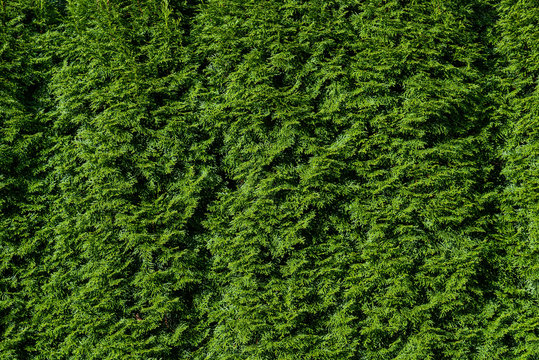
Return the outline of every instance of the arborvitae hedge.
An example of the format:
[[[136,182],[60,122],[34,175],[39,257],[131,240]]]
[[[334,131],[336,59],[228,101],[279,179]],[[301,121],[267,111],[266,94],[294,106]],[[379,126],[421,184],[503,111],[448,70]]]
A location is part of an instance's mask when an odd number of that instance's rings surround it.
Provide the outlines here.
[[[538,138],[539,4],[529,0],[417,1],[388,0],[346,1],[140,0],[0,1],[0,359],[539,359],[539,145]]]
[[[0,257],[0,358],[5,359],[26,359],[33,346],[37,335],[32,324],[35,308],[41,306],[41,290],[46,274],[43,270],[43,259],[47,251],[47,239],[41,235],[49,213],[47,197],[49,193],[45,182],[50,125],[46,123],[43,113],[49,110],[48,101],[50,97],[46,89],[52,63],[47,48],[52,44],[45,40],[49,37],[48,26],[54,26],[59,9],[26,1],[1,1],[0,7]]]
[[[501,203],[500,229],[497,239],[503,246],[503,254],[504,270],[500,279],[500,288],[493,306],[496,311],[489,326],[490,346],[499,358],[512,358],[533,359],[539,357],[539,275],[539,89],[539,30],[535,24],[539,18],[539,4],[534,1],[501,1],[498,5],[499,19],[496,25],[497,36],[495,45],[499,60],[498,72],[500,85],[500,95],[498,117],[503,119],[503,129],[504,143],[499,149],[499,160],[503,167],[502,171],[505,181],[498,195]]]
[[[60,50],[63,60],[51,78],[50,88],[55,98],[54,121],[54,151],[49,161],[51,186],[56,193],[49,225],[53,228],[49,245],[53,250],[46,263],[50,278],[45,287],[44,307],[40,311],[40,348],[59,358],[111,359],[188,358],[204,337],[200,304],[206,292],[205,278],[208,259],[201,224],[206,207],[219,185],[212,156],[207,156],[211,140],[198,123],[194,99],[198,90],[197,74],[187,36],[191,23],[192,5],[179,5],[131,2],[117,3],[83,1],[69,4],[60,30],[63,46]]]

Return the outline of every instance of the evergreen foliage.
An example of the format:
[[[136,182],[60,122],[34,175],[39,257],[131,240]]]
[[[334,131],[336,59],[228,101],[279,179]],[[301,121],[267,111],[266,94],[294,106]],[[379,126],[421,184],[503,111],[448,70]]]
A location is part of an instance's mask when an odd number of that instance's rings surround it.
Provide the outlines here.
[[[471,358],[481,340],[480,312],[491,293],[492,263],[490,237],[491,194],[488,121],[482,86],[486,47],[475,30],[488,3],[467,8],[464,4],[412,4],[388,3],[313,2],[300,6],[278,2],[271,8],[268,3],[221,2],[209,3],[202,33],[211,60],[207,74],[222,89],[213,95],[215,123],[224,125],[224,164],[238,188],[221,196],[209,217],[209,227],[215,235],[209,244],[214,260],[214,275],[222,292],[212,313],[217,323],[211,345],[226,358],[292,358],[299,352],[307,358],[431,358]],[[260,27],[260,22],[270,22],[273,27]],[[215,30],[227,23],[226,31]]]
[[[409,1],[282,0],[278,1],[208,0],[203,2],[163,0],[0,0],[0,359],[535,359],[539,357],[539,140],[538,135],[539,7],[535,0]]]
[[[50,87],[55,99],[54,152],[49,161],[51,185],[56,193],[50,223],[53,227],[50,244],[52,251],[47,261],[49,279],[43,308],[38,315],[41,319],[40,332],[48,335],[41,337],[40,348],[52,350],[50,356],[96,359],[147,359],[188,357],[202,337],[196,299],[203,296],[206,254],[201,237],[201,214],[218,184],[211,157],[206,155],[209,142],[203,131],[198,128],[192,100],[197,92],[195,67],[189,63],[186,34],[189,27],[189,6],[172,7],[167,2],[147,4],[136,2],[113,3],[82,1],[68,4],[68,14],[61,27],[63,61],[52,77]]]
[[[35,306],[40,306],[40,289],[45,277],[41,266],[47,242],[40,233],[48,214],[47,190],[44,179],[49,140],[48,135],[48,125],[44,123],[42,113],[46,111],[48,94],[45,90],[51,62],[45,50],[48,45],[44,40],[46,28],[53,23],[58,10],[41,7],[33,2],[21,1],[3,1],[0,10],[0,253],[0,358],[5,359],[25,359],[36,337],[31,324]]]
[[[497,29],[498,33],[496,47],[500,60],[499,70],[502,93],[498,115],[504,122],[504,143],[500,150],[499,160],[503,163],[504,187],[500,193],[502,207],[501,226],[499,241],[504,244],[504,271],[501,283],[495,320],[490,326],[491,347],[499,354],[499,358],[514,358],[531,359],[539,357],[539,252],[539,125],[538,121],[539,109],[539,89],[538,85],[539,65],[539,31],[535,25],[536,21],[539,17],[539,8],[534,1],[503,1],[498,4],[499,16]]]

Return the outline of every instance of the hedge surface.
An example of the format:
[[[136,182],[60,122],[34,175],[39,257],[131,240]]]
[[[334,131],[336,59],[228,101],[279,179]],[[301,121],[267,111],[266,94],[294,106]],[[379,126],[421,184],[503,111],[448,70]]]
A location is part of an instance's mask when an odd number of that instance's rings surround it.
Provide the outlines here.
[[[539,3],[535,0],[410,1],[402,0],[259,1],[229,0],[183,1],[168,0],[0,0],[0,359],[539,359],[539,29]]]

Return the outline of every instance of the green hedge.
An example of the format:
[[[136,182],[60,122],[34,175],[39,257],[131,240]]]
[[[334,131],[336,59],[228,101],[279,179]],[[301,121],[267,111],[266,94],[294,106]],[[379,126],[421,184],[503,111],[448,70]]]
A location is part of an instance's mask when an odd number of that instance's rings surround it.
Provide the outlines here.
[[[259,1],[231,0],[184,1],[162,0],[0,0],[0,359],[538,359],[539,353],[539,97],[537,78],[539,70],[539,5],[533,0],[412,1],[402,0]]]

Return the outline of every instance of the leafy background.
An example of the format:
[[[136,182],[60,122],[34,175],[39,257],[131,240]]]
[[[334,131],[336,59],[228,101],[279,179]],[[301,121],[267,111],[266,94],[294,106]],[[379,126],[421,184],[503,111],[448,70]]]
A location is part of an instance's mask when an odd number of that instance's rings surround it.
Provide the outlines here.
[[[539,36],[539,5],[533,0],[412,1],[402,0],[258,1],[228,0],[0,0],[0,358],[11,359],[539,359]]]

